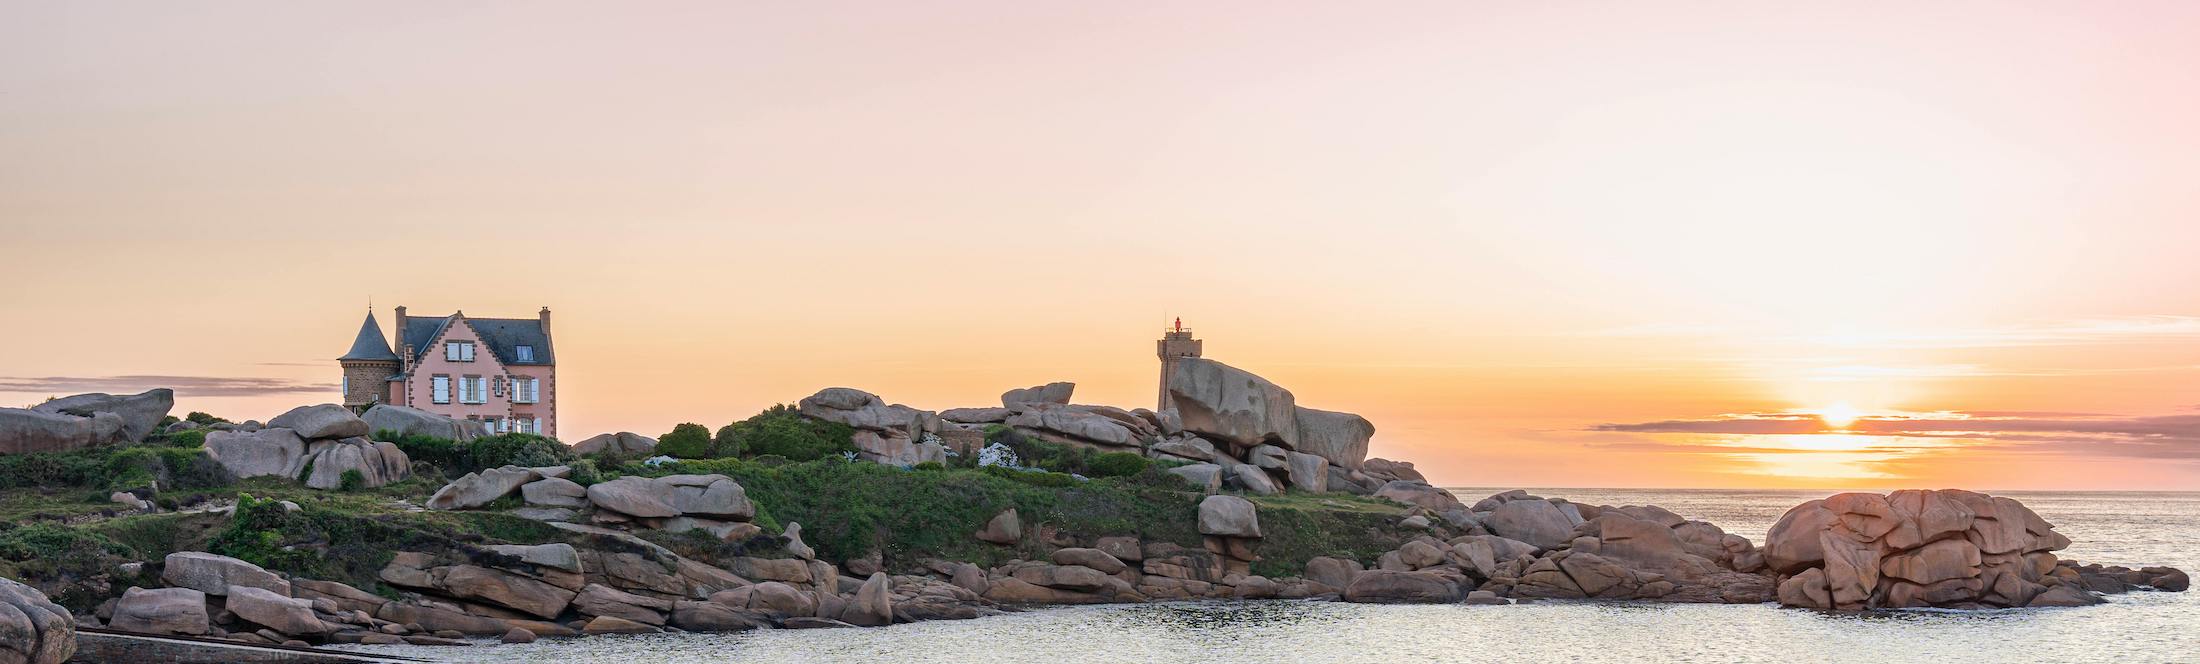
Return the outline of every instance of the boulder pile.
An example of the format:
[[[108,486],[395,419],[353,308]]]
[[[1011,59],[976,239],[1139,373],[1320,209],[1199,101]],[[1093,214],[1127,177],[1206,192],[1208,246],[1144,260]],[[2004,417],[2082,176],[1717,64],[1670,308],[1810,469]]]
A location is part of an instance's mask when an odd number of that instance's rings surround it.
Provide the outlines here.
[[[743,541],[758,535],[762,529],[749,523],[757,510],[737,481],[723,475],[674,475],[654,478],[624,477],[584,487],[566,478],[571,469],[566,466],[529,468],[509,465],[463,476],[443,486],[424,505],[433,510],[476,510],[517,494],[526,506],[514,513],[549,522],[587,521],[616,528],[635,528],[680,532],[701,529],[725,541]]]
[[[2075,606],[2102,602],[2093,592],[2121,592],[2136,586],[2182,591],[2189,582],[2183,572],[2161,566],[2135,570],[2076,565],[2053,554],[2072,543],[2045,520],[2016,500],[1960,490],[1904,490],[1888,494],[1846,493],[1804,503],[1786,512],[1770,531],[1763,558],[1779,578],[1777,598],[1783,605],[1822,609],[1854,610],[1874,608],[1945,607],[1949,608]]]
[[[206,454],[236,477],[278,476],[302,481],[309,487],[319,489],[339,489],[346,471],[358,471],[363,488],[379,487],[406,479],[411,475],[411,459],[393,443],[368,440],[371,425],[342,406],[331,404],[298,407],[270,420],[269,426],[209,431],[203,446]]]
[[[161,387],[135,395],[83,394],[55,399],[26,409],[0,407],[0,454],[65,451],[100,445],[140,442],[157,428],[173,406],[173,392]]]
[[[1374,426],[1360,415],[1298,407],[1289,391],[1253,374],[1210,360],[1189,357],[1179,363],[1170,385],[1175,409],[1160,411],[1074,403],[1075,383],[1059,382],[1005,391],[998,407],[953,408],[935,413],[885,401],[875,394],[847,387],[828,388],[800,401],[800,413],[812,418],[848,424],[857,430],[854,442],[863,460],[903,466],[944,459],[947,453],[972,454],[985,445],[988,427],[1005,427],[1028,439],[1114,452],[1128,452],[1189,464],[1171,470],[1198,485],[1267,494],[1285,491],[1343,491],[1370,496],[1392,482],[1426,483],[1410,464],[1366,457]]]

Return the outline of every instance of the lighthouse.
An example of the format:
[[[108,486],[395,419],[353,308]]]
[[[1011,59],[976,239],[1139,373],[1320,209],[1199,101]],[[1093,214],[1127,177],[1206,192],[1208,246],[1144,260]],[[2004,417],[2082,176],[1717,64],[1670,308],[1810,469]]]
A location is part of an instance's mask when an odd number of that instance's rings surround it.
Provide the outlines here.
[[[1173,410],[1174,406],[1170,391],[1170,382],[1180,359],[1201,357],[1203,341],[1194,338],[1192,330],[1184,326],[1180,316],[1157,342],[1157,354],[1161,363],[1157,412]]]

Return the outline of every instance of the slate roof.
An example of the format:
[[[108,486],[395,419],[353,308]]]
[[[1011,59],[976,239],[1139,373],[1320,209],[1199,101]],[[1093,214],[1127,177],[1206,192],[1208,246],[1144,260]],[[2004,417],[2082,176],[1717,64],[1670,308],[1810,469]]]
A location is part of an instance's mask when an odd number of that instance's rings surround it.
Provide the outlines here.
[[[499,362],[508,365],[551,365],[555,363],[548,335],[544,333],[539,319],[471,318],[467,319]],[[402,343],[412,345],[417,353],[424,355],[442,351],[427,347],[453,319],[452,315],[439,318],[408,317],[401,333]],[[515,348],[522,345],[533,346],[533,360],[525,362],[517,361]]]
[[[338,360],[371,360],[396,361],[400,359],[392,350],[371,310],[367,315],[350,350]]]

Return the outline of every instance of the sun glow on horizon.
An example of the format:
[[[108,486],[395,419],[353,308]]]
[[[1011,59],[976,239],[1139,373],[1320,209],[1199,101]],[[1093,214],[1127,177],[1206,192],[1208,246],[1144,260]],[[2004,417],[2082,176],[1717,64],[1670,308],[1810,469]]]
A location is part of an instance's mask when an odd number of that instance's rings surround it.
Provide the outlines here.
[[[1810,412],[1819,418],[1827,427],[1837,430],[1845,430],[1864,414],[1847,402],[1841,402],[1819,408]]]

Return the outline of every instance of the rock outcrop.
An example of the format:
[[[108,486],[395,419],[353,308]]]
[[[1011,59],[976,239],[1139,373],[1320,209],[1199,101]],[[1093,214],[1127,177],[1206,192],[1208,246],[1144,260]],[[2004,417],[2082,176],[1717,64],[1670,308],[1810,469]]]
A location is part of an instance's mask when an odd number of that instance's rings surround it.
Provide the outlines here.
[[[1172,402],[1185,430],[1243,448],[1269,443],[1288,449],[1297,449],[1298,425],[1295,401],[1291,392],[1254,374],[1216,361],[1199,358],[1183,358],[1178,360],[1168,383]]]
[[[368,425],[370,433],[387,430],[399,435],[416,435],[429,436],[463,442],[479,437],[490,435],[485,423],[453,418],[408,407],[380,404],[370,408],[359,418]]]
[[[600,434],[586,439],[574,445],[572,449],[575,454],[588,455],[608,452],[623,456],[645,456],[653,454],[657,443],[655,439],[630,432]]]
[[[1008,390],[1002,394],[1001,401],[1005,408],[1013,409],[1032,404],[1045,404],[1064,405],[1069,404],[1075,389],[1075,384],[1071,382],[1055,382],[1039,386]]]
[[[301,426],[310,436],[288,426],[209,431],[202,446],[208,456],[237,478],[277,476],[304,481],[309,488],[340,489],[345,471],[357,471],[362,481],[359,488],[381,487],[411,477],[411,459],[393,443],[372,441],[362,437],[370,425],[340,406],[324,404],[297,408],[273,418],[272,422]],[[314,470],[309,476],[305,471],[309,466]]]
[[[56,399],[34,406],[30,410],[43,413],[66,415],[84,418],[94,418],[100,413],[112,413],[121,419],[123,437],[131,442],[141,441],[155,430],[173,407],[174,401],[172,389],[157,388],[133,395],[112,395],[101,393],[80,394]]]
[[[1786,512],[1770,531],[1763,558],[1780,577],[1777,596],[1784,605],[1823,609],[1854,610],[1875,608],[2068,606],[2101,602],[2091,588],[2101,574],[2058,559],[2054,553],[2071,544],[2052,525],[2014,499],[1958,490],[1904,490],[1888,494],[1846,493],[1804,503]],[[2117,593],[2129,587],[2120,578],[2099,589]],[[2174,570],[2153,567],[2165,581]]]
[[[51,602],[45,594],[34,588],[5,578],[0,578],[0,664],[60,664],[76,653],[75,623],[67,610]]]

